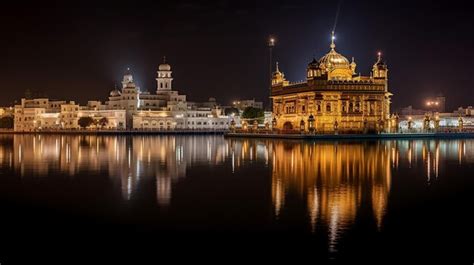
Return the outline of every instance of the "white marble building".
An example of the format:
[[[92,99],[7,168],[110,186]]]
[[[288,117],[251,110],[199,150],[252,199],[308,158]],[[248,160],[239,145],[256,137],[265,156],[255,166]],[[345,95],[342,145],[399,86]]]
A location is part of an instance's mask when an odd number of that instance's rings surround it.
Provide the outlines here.
[[[224,116],[219,106],[214,100],[204,103],[187,102],[186,96],[173,89],[172,84],[173,80],[171,66],[164,61],[159,67],[156,78],[157,84],[156,90],[152,93],[143,91],[136,85],[129,68],[123,77],[121,90],[116,88],[110,92],[108,99],[105,103],[95,100],[91,101],[85,106],[81,106],[73,101],[52,101],[47,98],[29,99],[22,99],[20,104],[15,106],[14,131],[23,131],[63,129],[67,130],[80,129],[79,122],[80,117],[90,117],[95,121],[91,128],[110,129],[155,130],[224,130],[229,128],[232,117]],[[99,120],[104,118],[108,121],[104,126],[98,126]]]

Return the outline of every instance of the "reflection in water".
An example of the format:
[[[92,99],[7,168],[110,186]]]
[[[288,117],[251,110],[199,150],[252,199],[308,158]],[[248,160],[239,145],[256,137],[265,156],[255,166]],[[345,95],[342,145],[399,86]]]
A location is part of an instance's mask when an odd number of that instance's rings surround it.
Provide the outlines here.
[[[20,177],[33,176],[42,178],[59,173],[73,177],[81,173],[107,175],[119,186],[124,200],[130,200],[141,191],[140,186],[151,182],[155,187],[157,205],[172,207],[173,186],[187,176],[187,172],[200,165],[215,167],[229,165],[218,170],[229,170],[220,174],[235,174],[246,166],[268,169],[271,191],[268,195],[272,202],[274,221],[277,225],[285,221],[284,216],[294,208],[304,206],[311,233],[327,233],[329,252],[337,251],[337,244],[344,232],[352,226],[362,208],[370,209],[371,215],[378,229],[382,229],[391,189],[392,173],[400,167],[409,168],[421,168],[426,176],[427,185],[434,183],[443,173],[445,162],[474,163],[474,152],[465,152],[473,149],[474,141],[468,140],[447,141],[427,140],[418,140],[359,142],[314,142],[228,139],[218,136],[138,136],[134,137],[116,136],[4,135],[0,135],[0,169],[12,171]]]
[[[186,168],[198,163],[218,164],[224,162],[226,154],[224,138],[188,137],[124,137],[94,136],[16,135],[2,138],[5,143],[10,139],[13,143],[11,148],[4,144],[0,145],[0,160],[2,164],[8,159],[9,167],[19,171],[19,176],[30,175],[42,177],[46,176],[50,173],[59,172],[73,176],[81,172],[107,172],[111,179],[121,186],[123,198],[129,200],[143,178],[155,178],[157,203],[161,205],[168,205],[171,199],[172,185],[186,176]]]
[[[280,143],[273,146],[272,196],[276,216],[280,215],[285,203],[285,195],[293,192],[306,199],[308,213],[313,231],[315,231],[317,222],[328,226],[329,234],[329,243],[331,250],[340,235],[355,219],[357,210],[366,197],[370,200],[378,226],[381,226],[383,216],[387,203],[391,180],[390,161],[390,144],[378,143],[374,145],[352,144],[314,143],[310,144],[288,143]]]

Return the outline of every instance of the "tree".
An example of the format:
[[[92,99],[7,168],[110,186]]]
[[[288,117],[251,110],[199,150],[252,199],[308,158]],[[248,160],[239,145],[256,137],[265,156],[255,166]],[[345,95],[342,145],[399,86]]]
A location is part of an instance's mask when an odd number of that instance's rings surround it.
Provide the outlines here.
[[[239,115],[239,111],[238,109],[233,107],[228,107],[230,108],[225,108],[224,113],[224,114],[228,116],[232,114],[237,115]]]
[[[258,120],[259,123],[262,123],[264,119],[264,110],[262,109],[251,107],[246,107],[242,114],[242,118],[247,119],[251,119]]]
[[[90,117],[80,117],[78,121],[79,126],[83,128],[86,128],[93,124],[94,124],[94,119]]]
[[[11,116],[5,116],[0,118],[0,128],[5,129],[12,129],[14,126],[14,118]]]
[[[108,119],[105,117],[102,118],[98,121],[98,125],[102,128],[108,125]]]

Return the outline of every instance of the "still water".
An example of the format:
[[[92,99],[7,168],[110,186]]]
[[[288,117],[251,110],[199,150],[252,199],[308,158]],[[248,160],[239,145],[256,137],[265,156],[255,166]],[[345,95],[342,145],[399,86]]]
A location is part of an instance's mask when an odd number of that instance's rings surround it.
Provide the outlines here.
[[[52,246],[77,243],[76,238],[86,239],[91,243],[132,247],[167,248],[161,245],[178,244],[177,249],[205,248],[200,244],[211,238],[214,242],[205,244],[219,249],[232,248],[242,241],[241,252],[261,245],[272,246],[276,252],[283,250],[300,250],[298,257],[325,260],[342,260],[355,258],[416,256],[422,258],[460,258],[472,263],[472,204],[474,197],[474,140],[414,140],[314,142],[303,141],[242,139],[227,139],[221,136],[112,136],[0,135],[0,207],[2,218],[0,232],[4,240],[13,242],[0,250],[0,257],[18,249],[13,243],[22,243],[22,249],[38,249],[46,238],[53,240]]]

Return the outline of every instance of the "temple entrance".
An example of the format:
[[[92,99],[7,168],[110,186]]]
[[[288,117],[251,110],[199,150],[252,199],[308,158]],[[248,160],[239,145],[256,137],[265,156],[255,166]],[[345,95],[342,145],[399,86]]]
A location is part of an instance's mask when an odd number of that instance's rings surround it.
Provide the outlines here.
[[[293,130],[293,126],[291,122],[288,121],[283,124],[283,129],[286,130]]]

